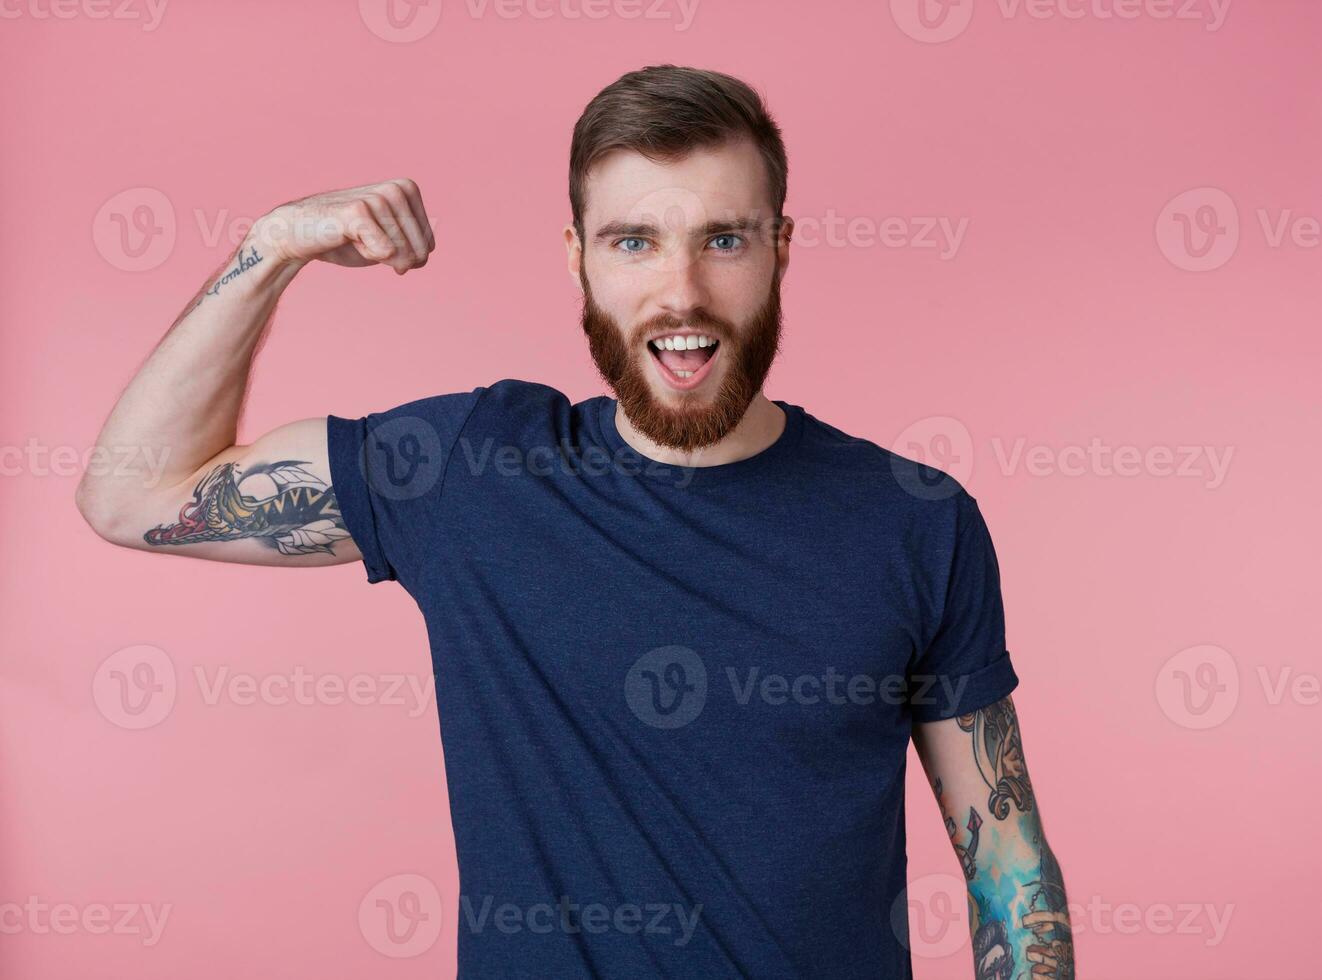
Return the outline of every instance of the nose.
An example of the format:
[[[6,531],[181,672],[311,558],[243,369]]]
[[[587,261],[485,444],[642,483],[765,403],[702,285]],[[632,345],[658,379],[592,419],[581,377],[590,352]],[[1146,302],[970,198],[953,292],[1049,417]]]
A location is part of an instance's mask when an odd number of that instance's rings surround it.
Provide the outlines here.
[[[710,299],[709,292],[703,276],[702,263],[688,254],[680,254],[670,258],[663,269],[658,272],[659,280],[657,294],[658,305],[663,312],[682,321],[687,321],[695,311],[707,305]]]

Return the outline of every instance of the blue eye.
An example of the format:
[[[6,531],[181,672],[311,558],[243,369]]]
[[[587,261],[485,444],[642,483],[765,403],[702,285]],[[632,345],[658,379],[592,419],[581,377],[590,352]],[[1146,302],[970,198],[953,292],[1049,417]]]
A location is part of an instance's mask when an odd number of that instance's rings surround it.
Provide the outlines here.
[[[732,253],[740,250],[747,245],[741,236],[733,234],[722,234],[712,239],[709,245],[715,245],[717,251],[725,253]],[[636,237],[629,237],[616,240],[612,247],[628,254],[639,254],[649,247],[647,240]],[[631,242],[638,247],[631,247]]]

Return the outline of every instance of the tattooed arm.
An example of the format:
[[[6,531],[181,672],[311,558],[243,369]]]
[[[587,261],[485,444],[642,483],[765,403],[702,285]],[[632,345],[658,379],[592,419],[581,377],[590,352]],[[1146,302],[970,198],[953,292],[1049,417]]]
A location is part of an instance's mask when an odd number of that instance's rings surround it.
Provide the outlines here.
[[[95,450],[110,460],[132,449],[132,458],[151,462],[149,467],[90,467],[77,488],[77,507],[102,538],[126,547],[241,563],[315,565],[349,562],[360,557],[342,522],[330,481],[324,416],[283,425],[250,444],[237,446],[237,427],[253,361],[278,298],[300,270],[314,259],[345,266],[390,265],[399,275],[425,264],[436,244],[417,187],[410,180],[401,180],[312,196],[280,207],[257,221],[234,255],[199,290],[123,392],[101,431]]]
[[[1021,734],[1012,698],[1008,697],[966,716],[914,725],[914,742],[940,808],[968,888],[975,980],[1074,980],[1073,944],[1064,883],[1059,864],[1049,846],[1024,759]]]

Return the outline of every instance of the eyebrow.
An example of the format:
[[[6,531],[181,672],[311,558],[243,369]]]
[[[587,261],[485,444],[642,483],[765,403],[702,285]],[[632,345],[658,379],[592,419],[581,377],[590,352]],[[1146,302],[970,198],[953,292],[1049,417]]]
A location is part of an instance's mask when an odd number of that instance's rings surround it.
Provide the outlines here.
[[[598,243],[612,238],[625,237],[655,238],[660,236],[660,231],[655,225],[648,223],[633,223],[621,221],[611,221],[599,228],[593,236],[593,241]],[[755,232],[761,228],[762,222],[758,219],[749,217],[728,220],[710,221],[692,232],[691,237],[696,238],[733,232]]]

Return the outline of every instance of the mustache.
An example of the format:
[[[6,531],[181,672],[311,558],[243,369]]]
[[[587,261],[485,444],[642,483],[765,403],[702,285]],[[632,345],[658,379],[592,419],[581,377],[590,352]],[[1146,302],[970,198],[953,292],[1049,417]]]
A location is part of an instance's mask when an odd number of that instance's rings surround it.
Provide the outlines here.
[[[701,307],[684,319],[668,314],[660,314],[635,325],[629,332],[629,346],[639,346],[654,334],[680,330],[685,327],[702,330],[728,347],[736,346],[738,333],[733,322],[716,316]],[[596,305],[586,271],[586,264],[579,264],[579,280],[583,290],[582,303],[585,331],[589,319],[609,319]],[[779,274],[774,281],[774,287],[779,287]]]
[[[734,326],[730,322],[700,310],[685,318],[681,318],[666,314],[659,315],[637,325],[632,332],[631,342],[635,345],[639,345],[655,334],[677,331],[684,328],[699,329],[723,343],[730,341],[735,335]]]

